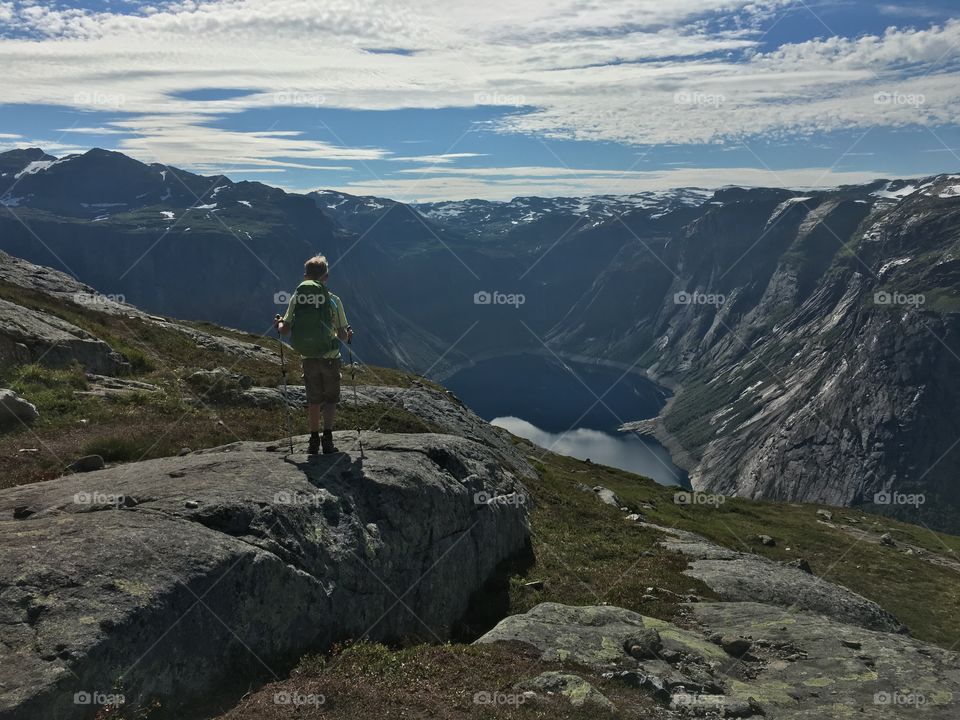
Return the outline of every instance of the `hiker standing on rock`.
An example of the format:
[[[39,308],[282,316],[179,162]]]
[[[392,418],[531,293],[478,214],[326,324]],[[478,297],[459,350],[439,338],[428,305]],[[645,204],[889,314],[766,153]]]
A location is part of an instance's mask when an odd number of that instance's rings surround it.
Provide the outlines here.
[[[283,317],[277,316],[275,324],[281,335],[291,335],[290,343],[302,356],[303,376],[308,406],[310,435],[308,453],[315,454],[322,450],[324,454],[338,452],[333,442],[332,431],[341,389],[341,368],[340,341],[351,342],[352,330],[347,322],[340,298],[328,290],[328,262],[324,256],[317,255],[306,260],[303,280],[294,292]],[[321,415],[323,424],[322,440],[320,433]]]

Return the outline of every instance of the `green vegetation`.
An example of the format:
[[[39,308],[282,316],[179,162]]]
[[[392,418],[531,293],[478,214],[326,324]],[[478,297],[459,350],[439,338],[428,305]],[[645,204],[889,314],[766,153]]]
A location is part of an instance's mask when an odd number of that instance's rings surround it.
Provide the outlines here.
[[[666,553],[656,546],[661,534],[624,519],[624,512],[599,502],[591,489],[596,484],[608,485],[619,478],[635,483],[638,479],[628,473],[553,454],[524,443],[524,449],[533,457],[544,456],[538,464],[539,478],[526,482],[536,504],[531,517],[534,565],[526,571],[523,578],[515,578],[510,587],[510,614],[524,612],[539,603],[547,601],[578,605],[611,604],[665,619],[677,619],[685,595],[713,596],[706,586],[682,574],[687,564],[680,556]],[[542,580],[543,590],[525,588],[524,581]]]
[[[544,696],[536,704],[525,700],[516,685],[545,671],[569,669],[593,684],[619,707],[623,716],[650,717],[658,710],[651,697],[586,669],[538,660],[538,653],[526,646],[445,644],[440,646],[420,645],[395,650],[380,644],[362,642],[335,648],[329,655],[305,657],[288,678],[275,682],[242,699],[239,705],[218,718],[222,720],[265,720],[296,717],[322,717],[332,713],[345,720],[367,720],[372,717],[435,718],[445,720],[456,718],[525,718],[531,720],[592,720],[609,716],[593,706],[574,708],[564,698]],[[278,693],[296,694],[304,703],[299,714],[292,714],[290,707],[274,702]]]
[[[730,498],[717,505],[675,504],[674,489],[630,473],[551,454],[519,440],[532,455],[543,456],[541,477],[529,485],[539,507],[533,513],[534,543],[544,544],[527,576],[546,579],[546,589],[535,598],[516,597],[511,610],[525,610],[532,600],[592,604],[591,592],[609,603],[678,622],[679,599],[664,593],[657,602],[642,600],[639,586],[659,586],[680,594],[695,587],[695,581],[680,574],[686,563],[648,542],[643,531],[624,521],[621,512],[599,504],[592,494],[577,490],[577,483],[600,484],[616,492],[624,504],[658,525],[690,530],[733,550],[756,553],[777,561],[805,558],[818,576],[848,587],[881,605],[905,623],[915,637],[948,647],[960,641],[960,561],[960,538],[854,509],[794,503],[779,503]],[[881,534],[889,532],[900,545],[913,545],[929,554],[924,558],[878,543]],[[856,529],[856,534],[821,523],[815,511],[828,508],[835,519]],[[776,546],[764,546],[757,537],[762,534],[774,536]],[[606,552],[620,542],[626,543],[621,557]],[[654,554],[648,557],[636,557],[641,546]],[[710,597],[702,587],[695,593]],[[633,568],[620,579],[627,566]]]
[[[100,453],[107,462],[129,462],[178,454],[182,448],[201,449],[243,440],[273,441],[286,435],[286,417],[281,407],[265,409],[213,404],[209,398],[197,398],[183,380],[194,371],[225,366],[232,372],[247,375],[258,385],[276,388],[281,382],[276,338],[257,336],[201,322],[180,324],[214,335],[258,345],[270,353],[261,358],[239,358],[200,345],[183,332],[137,317],[115,316],[45,294],[0,282],[0,298],[61,318],[104,340],[130,360],[129,378],[156,386],[158,390],[109,395],[88,393],[91,385],[82,368],[52,369],[36,364],[0,370],[0,386],[11,388],[37,406],[41,418],[29,428],[19,427],[0,435],[0,488],[58,477],[77,456]],[[375,404],[355,409],[344,401],[338,423],[340,428],[377,428],[385,432],[432,432],[437,429],[399,407]],[[393,369],[365,366],[356,372],[356,383],[410,387],[417,383],[425,387],[440,388],[436,384]],[[300,383],[300,361],[291,350],[287,356],[289,383]],[[306,412],[294,412],[294,433],[307,433]],[[344,369],[345,383],[349,382],[349,369]]]

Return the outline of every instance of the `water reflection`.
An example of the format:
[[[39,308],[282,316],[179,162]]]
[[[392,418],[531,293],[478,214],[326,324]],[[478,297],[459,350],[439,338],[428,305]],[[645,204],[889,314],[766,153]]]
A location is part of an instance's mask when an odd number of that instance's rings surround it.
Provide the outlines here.
[[[655,441],[629,434],[613,434],[597,430],[581,428],[559,433],[548,432],[519,417],[506,416],[494,418],[492,424],[503,428],[540,446],[564,455],[612,466],[652,478],[665,485],[681,485],[688,488],[687,474],[673,464],[666,450]]]

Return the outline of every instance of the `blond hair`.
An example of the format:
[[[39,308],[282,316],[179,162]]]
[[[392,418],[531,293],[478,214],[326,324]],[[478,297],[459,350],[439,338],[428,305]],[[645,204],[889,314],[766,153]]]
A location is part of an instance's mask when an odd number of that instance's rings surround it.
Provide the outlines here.
[[[304,267],[304,273],[306,278],[313,280],[319,280],[328,274],[328,263],[326,258],[321,254],[317,254],[306,261]]]

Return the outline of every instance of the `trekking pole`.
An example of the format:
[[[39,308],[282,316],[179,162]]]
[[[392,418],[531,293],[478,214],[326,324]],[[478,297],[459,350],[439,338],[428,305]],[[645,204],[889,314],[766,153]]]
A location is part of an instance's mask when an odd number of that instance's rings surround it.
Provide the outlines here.
[[[348,324],[347,328],[348,334],[348,338],[347,342],[348,348],[349,361],[351,369],[351,381],[353,392],[355,413],[357,418],[357,425],[358,441],[360,452],[361,460],[365,459],[361,435],[359,409],[356,382],[356,368],[354,364],[352,352],[352,329]]]
[[[292,420],[291,411],[288,399],[288,393],[287,376],[284,353],[284,344],[278,328],[278,340],[280,351],[281,366],[283,386],[283,401],[286,412],[287,426],[289,442],[289,452],[293,455],[292,424]],[[275,319],[280,320],[281,316],[277,314]]]

